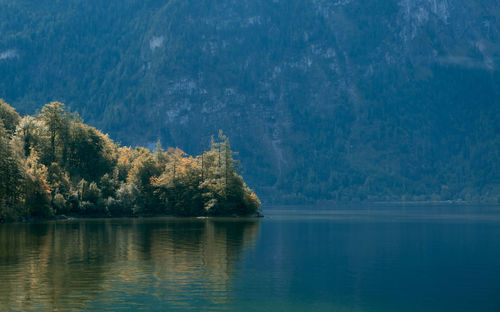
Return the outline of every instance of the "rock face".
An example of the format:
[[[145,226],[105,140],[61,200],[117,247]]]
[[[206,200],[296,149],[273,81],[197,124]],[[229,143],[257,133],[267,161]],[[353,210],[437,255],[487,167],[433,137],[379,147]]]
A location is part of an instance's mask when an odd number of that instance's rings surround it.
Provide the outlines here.
[[[0,0],[0,95],[22,112],[32,112],[50,99],[64,101],[90,122],[126,144],[153,144],[160,138],[164,145],[178,146],[189,152],[199,152],[208,145],[209,135],[221,129],[229,135],[243,165],[245,178],[266,202],[290,202],[309,199],[334,200],[455,199],[497,201],[500,197],[500,91],[500,2],[491,0],[387,0],[383,1],[339,0],[185,0],[69,1],[53,3]]]

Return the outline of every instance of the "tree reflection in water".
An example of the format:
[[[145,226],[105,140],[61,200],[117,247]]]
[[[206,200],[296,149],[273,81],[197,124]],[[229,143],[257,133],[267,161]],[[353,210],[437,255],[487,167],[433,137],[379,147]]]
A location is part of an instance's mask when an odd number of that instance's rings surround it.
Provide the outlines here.
[[[136,308],[145,307],[172,307],[193,308],[202,307],[209,309],[231,301],[232,276],[238,272],[241,257],[245,250],[254,246],[259,231],[260,221],[251,219],[113,219],[109,220],[80,220],[31,224],[6,224],[0,226],[0,310],[61,310],[95,308],[117,309],[128,306],[133,302]]]

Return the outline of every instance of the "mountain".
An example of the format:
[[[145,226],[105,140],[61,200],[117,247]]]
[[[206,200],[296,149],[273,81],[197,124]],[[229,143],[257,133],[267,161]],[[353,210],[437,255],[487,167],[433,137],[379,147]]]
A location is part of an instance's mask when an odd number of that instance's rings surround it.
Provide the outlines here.
[[[326,200],[437,200],[500,201],[500,2],[491,0],[386,0],[382,1],[330,0],[140,0],[68,0],[64,1],[0,0],[0,96],[22,113],[32,113],[52,100],[64,102],[90,123],[125,144],[152,146],[159,138],[166,146],[178,146],[190,153],[199,153],[209,145],[209,135],[221,128],[229,136],[243,166],[245,179],[266,203]]]

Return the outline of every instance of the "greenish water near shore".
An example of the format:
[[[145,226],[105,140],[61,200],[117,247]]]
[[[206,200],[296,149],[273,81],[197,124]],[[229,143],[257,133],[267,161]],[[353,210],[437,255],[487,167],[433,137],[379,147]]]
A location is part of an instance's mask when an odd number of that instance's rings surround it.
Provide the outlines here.
[[[314,311],[498,311],[500,307],[500,207],[442,205],[438,206],[423,206],[380,205],[350,207],[346,209],[267,209],[262,219],[214,218],[206,219],[188,218],[82,219],[0,225],[0,311],[76,311],[85,310],[100,311],[165,310]]]

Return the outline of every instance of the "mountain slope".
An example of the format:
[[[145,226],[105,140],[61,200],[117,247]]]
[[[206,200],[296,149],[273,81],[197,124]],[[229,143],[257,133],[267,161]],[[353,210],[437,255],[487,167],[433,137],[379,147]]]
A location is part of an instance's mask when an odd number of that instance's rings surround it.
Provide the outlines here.
[[[176,145],[193,154],[209,146],[207,134],[222,128],[230,137],[246,171],[242,173],[265,201],[332,200],[460,199],[497,201],[500,197],[500,125],[499,63],[500,49],[500,4],[496,1],[401,0],[395,1],[316,0],[272,1],[223,0],[117,1],[15,1],[0,0],[0,96],[24,113],[30,113],[51,100],[63,101],[81,114],[87,122],[108,132],[126,144],[152,144],[159,139],[167,145]]]

